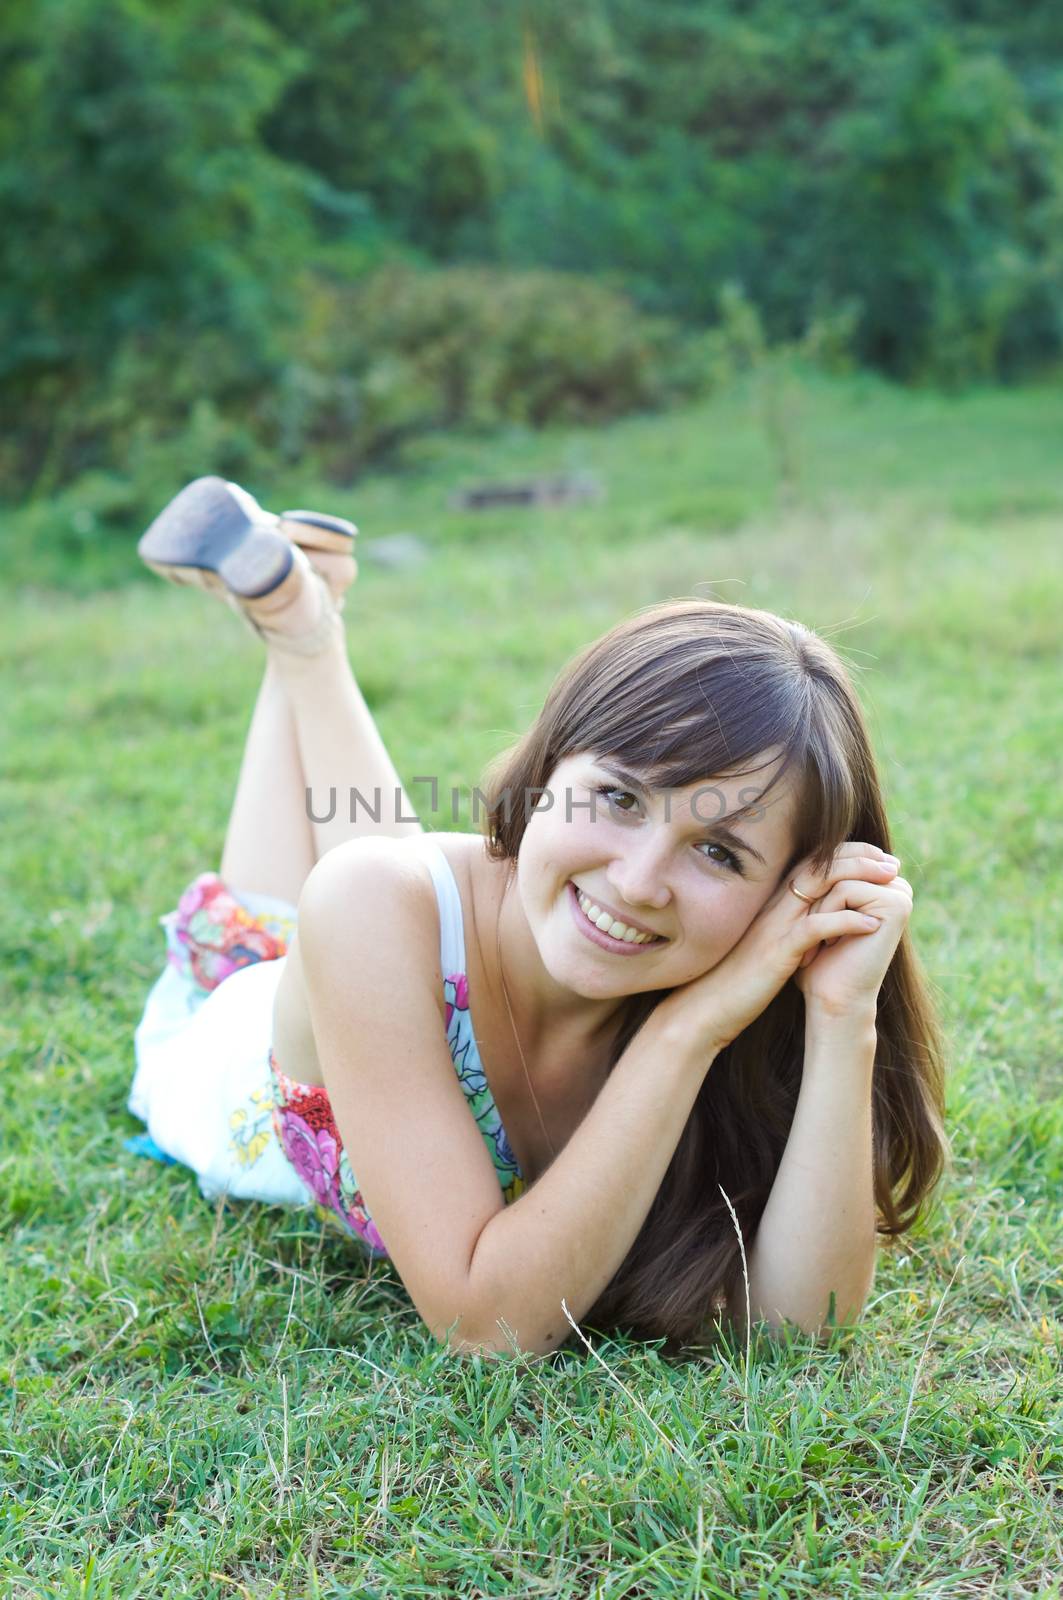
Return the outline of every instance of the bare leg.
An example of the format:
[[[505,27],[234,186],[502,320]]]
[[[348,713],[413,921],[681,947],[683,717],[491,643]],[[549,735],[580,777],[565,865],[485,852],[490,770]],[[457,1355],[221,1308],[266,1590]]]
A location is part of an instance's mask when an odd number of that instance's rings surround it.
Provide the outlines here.
[[[219,871],[231,889],[277,896],[294,904],[315,861],[337,844],[366,831],[395,835],[423,831],[419,821],[396,821],[396,817],[412,818],[415,814],[351,671],[344,641],[321,656],[303,659],[268,650],[266,669],[249,729]],[[355,823],[350,822],[350,789],[354,786],[366,800],[357,804]],[[374,823],[365,806],[380,812],[380,821]],[[395,790],[402,796],[396,807]]]
[[[276,896],[294,904],[316,859],[314,838],[306,812],[304,781],[294,722],[283,682],[269,657],[248,732],[221,861],[220,875],[232,890]]]
[[[309,811],[317,859],[340,843],[369,833],[399,837],[424,832],[352,673],[344,635],[339,631],[336,640],[316,656],[300,656],[269,648],[270,667],[283,682],[300,756],[304,787],[302,820],[305,827]],[[356,821],[350,821],[350,801],[352,788],[364,798],[356,802]],[[366,807],[378,813],[380,821],[374,821]]]

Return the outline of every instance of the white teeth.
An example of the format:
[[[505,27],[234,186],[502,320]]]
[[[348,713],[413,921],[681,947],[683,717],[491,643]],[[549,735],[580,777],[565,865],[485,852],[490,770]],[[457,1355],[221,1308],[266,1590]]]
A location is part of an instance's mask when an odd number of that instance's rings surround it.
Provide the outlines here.
[[[609,913],[602,910],[592,902],[583,892],[577,891],[578,902],[588,919],[601,930],[608,933],[620,942],[637,943],[643,944],[653,941],[655,936],[641,932],[613,918]]]

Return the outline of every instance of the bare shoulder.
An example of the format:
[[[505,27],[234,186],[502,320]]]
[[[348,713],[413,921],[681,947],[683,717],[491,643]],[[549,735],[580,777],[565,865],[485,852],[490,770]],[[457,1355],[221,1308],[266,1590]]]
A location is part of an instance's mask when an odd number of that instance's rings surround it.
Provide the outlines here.
[[[299,902],[330,903],[335,897],[356,886],[368,887],[375,883],[386,884],[416,896],[418,885],[423,890],[431,890],[431,878],[427,865],[417,848],[418,840],[411,842],[401,838],[368,834],[350,840],[327,852],[315,865],[305,881]]]
[[[350,909],[349,896],[354,892],[390,890],[410,904],[434,908],[435,896],[431,874],[420,846],[426,837],[442,851],[463,890],[471,884],[473,875],[482,867],[485,845],[478,834],[438,832],[404,838],[368,835],[352,839],[328,852],[318,861],[305,881],[299,903],[300,922],[305,905],[316,911],[334,908],[339,912]]]
[[[312,952],[336,973],[352,962],[402,975],[405,982],[421,980],[430,988],[442,1016],[444,1004],[439,956],[440,936],[439,910],[433,879],[421,847],[423,836],[395,837],[366,835],[337,846],[318,861],[304,883],[298,904],[298,938],[303,962]],[[447,858],[466,908],[473,903],[473,877],[483,856],[483,841],[478,835],[440,832],[429,836]]]
[[[304,883],[297,906],[298,935],[304,971],[308,960],[337,977],[370,963],[377,972],[394,972],[406,986],[415,981],[423,991],[434,990],[442,1009],[441,972],[439,968],[439,915],[431,874],[422,855],[399,838],[364,836],[335,847],[317,862]]]

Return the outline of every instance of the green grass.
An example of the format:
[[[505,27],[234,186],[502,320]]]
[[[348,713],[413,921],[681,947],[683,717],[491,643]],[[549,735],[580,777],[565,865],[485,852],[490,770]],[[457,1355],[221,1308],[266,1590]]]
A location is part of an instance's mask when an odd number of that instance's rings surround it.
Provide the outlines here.
[[[715,1352],[678,1362],[615,1340],[545,1358],[464,1363],[435,1347],[387,1263],[367,1265],[300,1213],[201,1200],[192,1174],[125,1153],[133,1025],[163,958],[158,918],[194,872],[217,864],[260,662],[252,640],[220,605],[140,576],[130,529],[61,553],[73,501],[10,512],[0,539],[21,582],[3,632],[4,977],[0,1015],[0,1592],[16,1596],[354,1595],[765,1597],[1059,1596],[1061,1181],[1059,614],[1061,391],[990,392],[954,399],[809,379],[795,398],[796,484],[785,498],[748,394],[607,430],[422,441],[404,478],[378,478],[341,493],[295,479],[255,488],[272,504],[314,504],[356,517],[364,537],[413,530],[431,551],[424,566],[396,575],[366,562],[348,613],[353,662],[404,780],[431,771],[467,796],[488,757],[530,722],[561,660],[625,613],[663,597],[693,592],[778,610],[824,631],[853,664],[882,762],[899,855],[916,894],[913,933],[943,1010],[950,1046],[949,1121],[955,1160],[935,1211],[882,1260],[864,1323],[826,1350],[807,1339]],[[609,494],[596,508],[463,515],[445,509],[450,490],[471,478],[567,467],[600,472]]]

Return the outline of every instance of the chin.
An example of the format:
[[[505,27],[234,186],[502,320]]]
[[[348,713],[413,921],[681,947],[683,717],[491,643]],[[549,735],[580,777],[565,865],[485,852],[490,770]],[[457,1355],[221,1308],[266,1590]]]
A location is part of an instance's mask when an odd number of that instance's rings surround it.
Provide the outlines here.
[[[621,970],[611,972],[600,967],[587,970],[577,970],[577,966],[567,954],[561,961],[544,960],[544,964],[556,982],[574,994],[588,1001],[620,1000],[663,986],[658,983],[651,984],[639,983],[635,972],[630,975]]]

